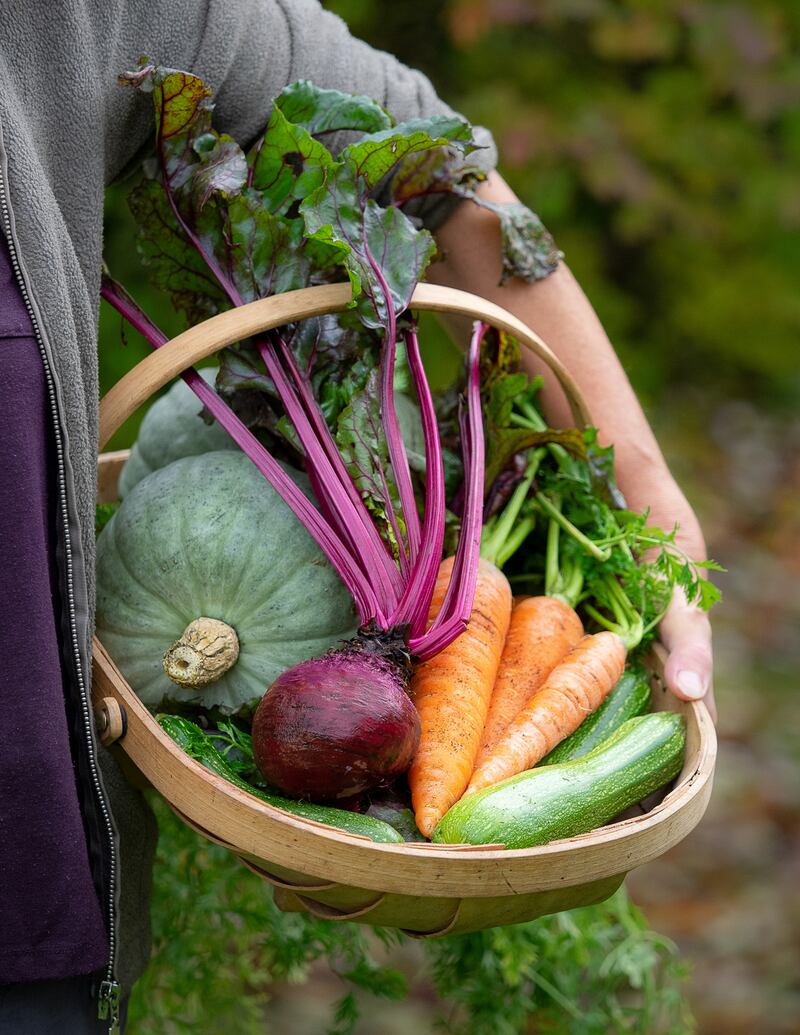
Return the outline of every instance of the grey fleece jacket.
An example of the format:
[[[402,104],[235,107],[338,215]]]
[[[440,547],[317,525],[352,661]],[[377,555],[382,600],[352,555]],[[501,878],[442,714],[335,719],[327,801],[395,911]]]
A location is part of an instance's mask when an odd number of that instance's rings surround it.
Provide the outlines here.
[[[7,223],[52,371],[64,452],[65,504],[68,515],[59,553],[73,613],[65,617],[67,640],[74,640],[74,693],[85,698],[88,681],[94,593],[93,577],[98,395],[97,336],[104,188],[145,151],[152,133],[152,109],[146,97],[116,84],[117,73],[135,67],[142,53],[162,65],[192,70],[210,83],[216,98],[215,123],[246,146],[266,123],[272,98],[290,81],[308,77],[323,86],[372,95],[400,119],[449,112],[425,77],[350,36],[344,23],[311,0],[63,0],[28,0],[23,4],[0,0],[0,171],[8,204]],[[132,907],[121,926],[119,973],[127,988],[146,962],[146,906],[135,899],[147,894],[146,868],[154,842],[152,825],[138,795],[129,790],[108,758],[101,761],[117,827],[122,833],[122,876],[115,893]],[[489,138],[487,150],[479,153],[488,169],[495,154]]]

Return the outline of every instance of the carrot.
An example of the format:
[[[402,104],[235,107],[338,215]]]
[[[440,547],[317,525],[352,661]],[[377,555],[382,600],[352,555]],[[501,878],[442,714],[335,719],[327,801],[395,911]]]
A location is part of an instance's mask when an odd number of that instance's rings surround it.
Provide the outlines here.
[[[491,755],[475,770],[465,793],[470,794],[531,768],[562,740],[576,729],[587,715],[596,710],[623,674],[626,652],[622,640],[614,633],[605,631],[583,638],[556,666],[509,726]]]
[[[573,608],[560,600],[546,596],[518,598],[512,612],[509,630],[503,651],[476,762],[476,768],[481,766],[493,751],[508,726],[560,660],[577,644],[583,635],[583,624]]]
[[[470,621],[465,631],[446,648],[417,667],[411,681],[410,691],[420,717],[421,739],[408,775],[417,826],[427,837],[451,805],[461,797],[472,773],[510,620],[512,593],[506,577],[491,562],[481,559]],[[429,623],[440,610],[449,582],[453,559],[448,557],[440,566],[429,615]]]

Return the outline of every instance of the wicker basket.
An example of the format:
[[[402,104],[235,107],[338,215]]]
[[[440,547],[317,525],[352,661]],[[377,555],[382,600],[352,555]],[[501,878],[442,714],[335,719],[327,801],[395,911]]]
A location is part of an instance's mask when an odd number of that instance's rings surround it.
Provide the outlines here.
[[[274,887],[277,904],[286,911],[307,911],[321,917],[397,927],[419,938],[470,931],[524,920],[600,901],[613,893],[631,868],[655,859],[684,838],[701,819],[710,796],[716,750],[715,732],[704,704],[682,704],[665,690],[658,671],[653,672],[654,708],[682,712],[688,725],[685,766],[673,788],[651,810],[584,835],[529,849],[418,844],[381,844],[285,813],[234,787],[191,759],[164,733],[123,677],[100,642],[94,641],[93,699],[103,741],[116,743],[145,780],[161,793],[176,813],[205,837],[231,850],[245,865]],[[111,390],[101,403],[100,440],[103,445],[135,409],[183,370],[235,341],[294,320],[342,310],[350,299],[349,285],[332,285],[291,292],[227,311],[185,332],[142,361]],[[588,410],[569,374],[539,338],[509,313],[476,296],[423,284],[414,293],[412,309],[448,312],[486,321],[511,333],[547,365],[562,385],[578,425],[590,422]],[[99,484],[100,501],[115,498],[117,478],[125,453],[101,456]]]

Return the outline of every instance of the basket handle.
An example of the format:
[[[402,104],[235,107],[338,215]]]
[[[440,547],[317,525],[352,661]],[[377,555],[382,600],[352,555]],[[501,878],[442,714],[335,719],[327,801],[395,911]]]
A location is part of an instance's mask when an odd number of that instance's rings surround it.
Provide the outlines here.
[[[99,448],[103,447],[129,416],[155,393],[183,371],[235,342],[294,321],[343,311],[351,301],[351,285],[342,283],[305,288],[262,299],[222,312],[180,334],[149,355],[117,382],[100,402]],[[508,311],[476,295],[431,284],[421,284],[414,290],[409,309],[465,315],[485,322],[516,337],[520,344],[541,359],[554,374],[565,394],[576,424],[581,427],[591,423],[589,409],[577,385],[561,362],[539,336]]]

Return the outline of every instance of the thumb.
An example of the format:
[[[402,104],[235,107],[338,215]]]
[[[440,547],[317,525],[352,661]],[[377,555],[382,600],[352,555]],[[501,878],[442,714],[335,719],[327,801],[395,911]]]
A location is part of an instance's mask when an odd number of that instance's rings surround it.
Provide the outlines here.
[[[682,591],[677,590],[660,627],[660,635],[668,654],[664,670],[665,684],[679,699],[690,701],[695,701],[704,698],[712,716],[716,720],[716,710],[713,698],[712,680],[713,676],[712,663],[711,628],[707,614],[694,605],[688,603]]]

